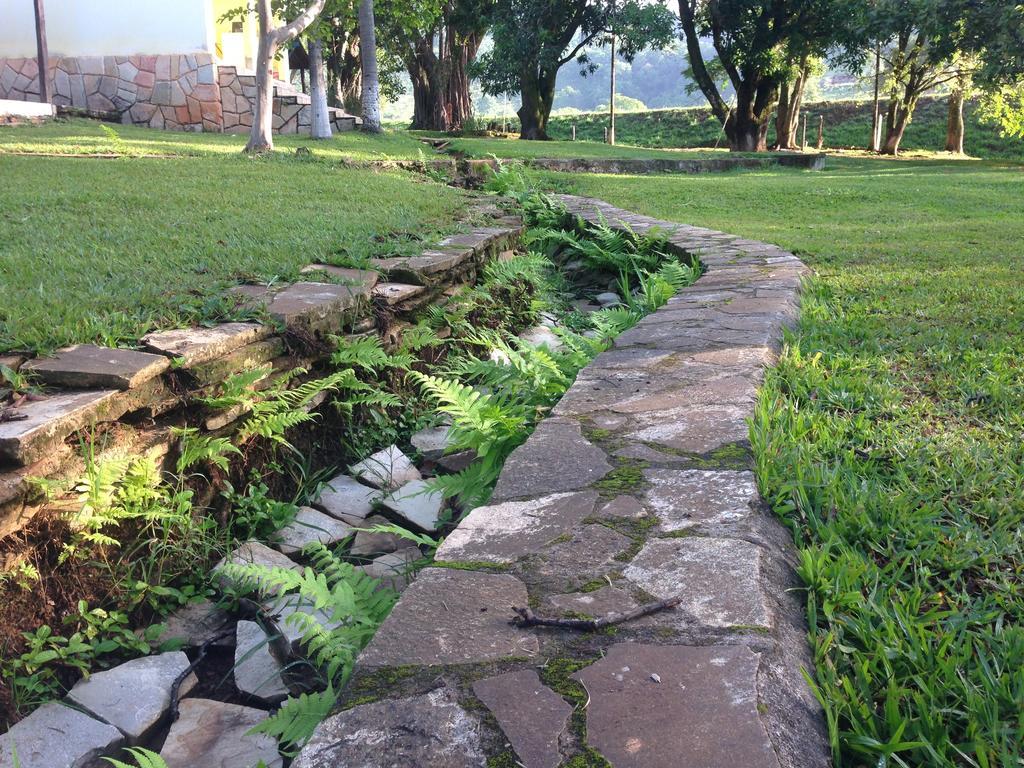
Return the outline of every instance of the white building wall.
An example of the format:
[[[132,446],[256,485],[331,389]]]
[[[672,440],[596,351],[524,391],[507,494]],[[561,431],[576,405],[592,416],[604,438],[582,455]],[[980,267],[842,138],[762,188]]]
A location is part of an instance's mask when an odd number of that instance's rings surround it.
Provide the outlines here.
[[[214,53],[215,35],[212,0],[44,0],[49,53],[51,57],[82,56],[118,56],[208,52]],[[30,57],[36,54],[33,0],[0,0],[0,57]]]

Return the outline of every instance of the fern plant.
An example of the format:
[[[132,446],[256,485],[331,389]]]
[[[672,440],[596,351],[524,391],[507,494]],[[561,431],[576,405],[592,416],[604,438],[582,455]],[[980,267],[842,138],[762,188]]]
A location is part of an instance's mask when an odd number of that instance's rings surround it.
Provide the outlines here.
[[[289,697],[275,713],[250,730],[248,734],[262,734],[270,736],[277,740],[283,753],[288,756],[295,755],[313,734],[316,728],[330,713],[337,701],[337,694],[332,686],[328,686],[324,691],[304,693],[297,697]]]
[[[148,749],[137,747],[130,747],[125,750],[132,756],[136,764],[135,766],[125,762],[111,758],[102,758],[107,762],[111,764],[114,768],[169,768],[164,759],[158,754]]]

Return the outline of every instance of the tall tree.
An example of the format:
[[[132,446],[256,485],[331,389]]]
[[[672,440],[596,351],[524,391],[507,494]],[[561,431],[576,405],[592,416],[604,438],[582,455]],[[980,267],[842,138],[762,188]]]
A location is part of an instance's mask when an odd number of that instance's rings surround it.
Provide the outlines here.
[[[605,43],[611,33],[612,4],[611,0],[505,0],[496,4],[491,31],[494,44],[493,49],[481,57],[477,67],[485,92],[491,95],[520,94],[522,100],[519,112],[522,139],[548,139],[547,126],[554,99],[556,79],[559,69],[582,53],[588,45]],[[617,4],[615,11],[617,45],[621,57],[629,62],[643,48],[666,48],[674,38],[674,19],[662,4],[647,4],[637,0],[626,0]]]
[[[432,8],[425,2],[419,3],[419,22],[407,15],[393,18],[388,35],[398,42],[397,51],[404,63],[412,85],[414,101],[414,113],[411,127],[415,129],[448,131],[461,129],[472,114],[470,90],[470,69],[474,62],[489,25],[489,14],[496,0],[447,0],[441,6]]]
[[[318,37],[313,37],[309,40],[308,49],[310,65],[311,127],[311,139],[329,139],[332,135],[330,116],[328,105],[324,57],[324,48],[323,41]]]
[[[245,152],[254,153],[273,151],[272,121],[273,115],[273,87],[271,71],[271,64],[279,48],[303,32],[317,17],[324,8],[326,0],[314,0],[294,17],[292,21],[277,27],[273,27],[271,0],[255,0],[259,29],[259,40],[257,53],[256,74],[257,93],[252,128]]]
[[[964,0],[971,4],[971,11],[965,15],[965,31],[962,47],[977,59],[978,66],[973,75],[973,84],[980,92],[980,113],[983,120],[998,125],[1005,135],[1024,137],[1024,5],[1017,0]]]
[[[823,52],[835,39],[837,18],[840,14],[840,4],[830,0],[679,0],[679,12],[693,78],[707,99],[714,114],[722,124],[733,151],[761,151],[766,149],[767,131],[783,85],[792,79],[794,64]],[[735,92],[735,104],[728,102],[712,76],[718,64],[724,70]],[[700,43],[702,38],[711,38],[715,52],[716,66],[704,60]],[[794,106],[793,93],[787,93],[787,108]],[[788,120],[783,129],[789,130]]]
[[[380,105],[380,85],[378,75],[377,50],[373,0],[360,0],[359,13],[360,52],[362,72],[362,107],[363,131],[378,133],[382,131]]]

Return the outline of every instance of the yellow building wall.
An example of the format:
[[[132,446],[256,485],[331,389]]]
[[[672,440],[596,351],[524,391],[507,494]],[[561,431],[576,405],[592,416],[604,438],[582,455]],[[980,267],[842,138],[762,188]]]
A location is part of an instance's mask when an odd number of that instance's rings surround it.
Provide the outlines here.
[[[247,13],[240,21],[236,15],[229,19],[223,19],[224,15],[243,5],[243,0],[211,0],[215,38],[215,54],[221,64],[235,66],[240,73],[250,74],[254,73],[258,46],[258,23],[254,13]],[[286,52],[272,65],[276,78],[287,81],[289,76]],[[234,31],[239,20],[241,23],[241,32]]]

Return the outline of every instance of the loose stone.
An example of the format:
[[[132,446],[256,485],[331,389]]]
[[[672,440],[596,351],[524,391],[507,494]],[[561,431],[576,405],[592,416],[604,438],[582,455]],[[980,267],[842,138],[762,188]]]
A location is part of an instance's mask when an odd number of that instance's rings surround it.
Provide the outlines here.
[[[390,533],[365,530],[359,530],[356,534],[350,549],[350,555],[354,557],[364,557],[370,555],[391,553],[408,546],[410,541],[397,535]],[[362,527],[367,529],[377,526],[393,525],[390,521],[380,515],[375,515],[368,518],[363,522]]]
[[[342,474],[333,478],[323,487],[317,500],[314,505],[333,517],[355,526],[361,525],[372,512],[374,504],[382,497],[380,491],[363,484],[348,475]]]
[[[528,346],[536,348],[545,347],[551,351],[560,351],[564,346],[564,344],[559,336],[551,329],[543,325],[538,325],[519,334],[519,339]]]
[[[603,307],[609,307],[621,304],[621,297],[617,293],[609,291],[610,292],[604,292],[599,294],[594,297],[596,302]]]
[[[421,430],[413,435],[411,439],[412,444],[422,456],[425,461],[436,461],[444,455],[451,443],[449,426],[439,426]]]
[[[558,744],[572,710],[566,701],[541,683],[539,676],[534,670],[521,670],[478,681],[473,685],[473,692],[491,711],[525,768],[555,768],[562,762]]]
[[[300,566],[286,556],[256,541],[249,541],[240,545],[217,564],[213,569],[220,583],[226,587],[241,588],[251,586],[264,591],[261,585],[263,580],[257,575],[247,579],[244,583],[223,572],[222,567],[227,564],[240,565],[254,565],[269,568],[286,568],[296,570],[302,570]]]
[[[124,737],[118,729],[60,702],[52,702],[43,705],[26,718],[12,726],[7,733],[0,735],[0,768],[65,768],[90,768],[96,764],[99,757],[112,754],[125,743]]]
[[[460,707],[452,693],[442,688],[423,695],[356,706],[324,720],[292,764],[292,768],[379,768],[383,766],[415,766],[419,768],[479,768],[487,763],[479,739],[480,723]]]
[[[512,576],[442,568],[425,568],[409,587],[359,658],[359,664],[366,667],[417,665],[467,664],[537,654],[538,648],[536,634],[510,626],[511,606],[527,605],[527,592],[524,584]]]
[[[406,484],[383,499],[382,506],[400,519],[423,531],[430,532],[436,530],[441,521],[441,514],[445,501],[443,494],[431,488],[426,480],[417,480]]]
[[[189,658],[182,652],[171,652],[132,660],[106,671],[97,672],[76,684],[68,695],[69,701],[115,727],[125,735],[129,744],[136,745],[143,741],[160,725],[170,706],[170,690],[174,681],[189,665]],[[181,696],[185,695],[199,682],[191,673],[181,685],[179,691]]]
[[[350,473],[363,482],[380,489],[387,491],[392,491],[409,482],[422,479],[420,473],[408,458],[397,446],[393,445],[350,467]]]
[[[282,768],[283,761],[279,754],[276,739],[263,734],[249,734],[250,730],[266,719],[267,713],[257,709],[202,699],[186,699],[181,702],[179,719],[172,725],[160,754],[170,768],[248,768],[260,764],[270,768]]]
[[[758,713],[757,684],[758,655],[743,646],[719,647],[655,646],[627,643],[612,646],[605,657],[572,676],[584,684],[590,697],[587,709],[587,739],[615,768],[720,768],[725,764],[753,768],[778,768],[779,763]]]
[[[220,609],[212,602],[206,599],[187,605],[175,611],[163,619],[164,629],[157,642],[161,644],[173,640],[180,640],[187,647],[197,647],[211,640],[229,626],[232,620],[228,613]],[[228,635],[212,642],[216,646],[232,646],[232,637]]]
[[[373,578],[379,579],[383,585],[391,588],[398,592],[402,592],[412,580],[414,575],[412,569],[415,563],[422,559],[423,555],[417,547],[408,547],[376,558],[364,565],[355,568]]]
[[[281,674],[281,665],[271,651],[269,639],[260,625],[250,621],[239,621],[237,625],[237,634],[233,672],[236,687],[242,692],[270,703],[281,701],[290,694],[283,681]]]
[[[301,552],[303,548],[313,543],[321,543],[325,545],[332,545],[352,535],[353,529],[350,525],[309,507],[299,507],[295,518],[287,525],[275,533],[276,547],[285,554],[291,555]]]

